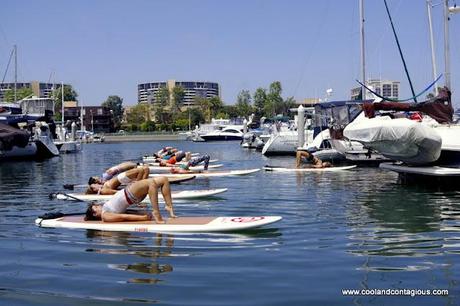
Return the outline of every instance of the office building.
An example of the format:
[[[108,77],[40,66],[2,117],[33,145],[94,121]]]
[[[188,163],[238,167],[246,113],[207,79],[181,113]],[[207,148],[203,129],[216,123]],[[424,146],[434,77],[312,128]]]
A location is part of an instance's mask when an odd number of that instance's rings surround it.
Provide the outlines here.
[[[61,83],[47,83],[36,81],[29,82],[20,82],[16,83],[16,89],[18,90],[26,88],[32,90],[33,95],[39,98],[52,98],[52,94],[53,90],[61,88]],[[9,90],[14,90],[15,86],[15,83],[0,83],[0,102],[5,102],[5,92]],[[65,84],[63,86],[69,86],[71,85]]]
[[[138,84],[138,103],[148,103],[155,104],[158,91],[162,88],[167,87],[171,95],[174,87],[179,86],[183,88],[185,93],[184,100],[182,106],[186,108],[190,106],[194,106],[196,102],[196,98],[205,98],[220,97],[219,83],[199,81],[181,81],[170,80],[163,82],[154,82]]]
[[[383,80],[375,79],[371,79],[366,82],[366,86],[370,87],[373,90],[378,94],[386,98],[395,99],[399,99],[400,87],[400,81]],[[361,87],[356,87],[351,90],[351,99],[355,100],[360,96]]]

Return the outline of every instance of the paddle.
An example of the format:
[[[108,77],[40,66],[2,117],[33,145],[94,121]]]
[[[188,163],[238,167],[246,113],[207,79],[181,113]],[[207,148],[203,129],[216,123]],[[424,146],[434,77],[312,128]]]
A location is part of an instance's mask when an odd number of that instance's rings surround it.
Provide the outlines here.
[[[57,193],[51,193],[48,195],[50,200],[57,198],[57,194],[58,195],[60,194],[72,199],[77,200],[75,201],[86,202],[78,198],[68,194],[59,192],[55,192]]]
[[[74,184],[65,184],[64,183],[63,188],[69,190],[74,190],[74,188],[83,188],[88,187],[88,185]]]

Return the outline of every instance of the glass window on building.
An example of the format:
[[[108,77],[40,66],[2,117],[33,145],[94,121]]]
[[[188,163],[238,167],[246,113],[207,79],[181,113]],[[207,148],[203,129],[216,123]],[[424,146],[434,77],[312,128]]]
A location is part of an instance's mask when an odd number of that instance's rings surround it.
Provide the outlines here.
[[[97,115],[103,115],[103,109],[102,108],[98,108],[97,111]]]

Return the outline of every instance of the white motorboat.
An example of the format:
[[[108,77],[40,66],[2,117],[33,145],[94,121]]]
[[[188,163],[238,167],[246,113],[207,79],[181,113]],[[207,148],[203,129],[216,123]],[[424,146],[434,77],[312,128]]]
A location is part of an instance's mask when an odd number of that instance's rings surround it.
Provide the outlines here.
[[[230,125],[225,127],[221,129],[217,129],[205,134],[200,135],[201,138],[206,141],[210,141],[231,140],[242,140],[244,135],[241,129],[237,126]]]
[[[340,152],[332,147],[329,129],[324,129],[315,136],[312,142],[308,143],[305,143],[303,147],[298,147],[297,150],[304,151],[308,151],[313,153],[313,155],[323,161],[340,161],[345,159],[345,155]]]
[[[270,138],[266,141],[262,150],[262,154],[267,156],[274,155],[295,155],[299,143],[297,130],[293,126],[279,125],[271,134]],[[313,140],[313,130],[305,130],[305,142],[310,144]]]

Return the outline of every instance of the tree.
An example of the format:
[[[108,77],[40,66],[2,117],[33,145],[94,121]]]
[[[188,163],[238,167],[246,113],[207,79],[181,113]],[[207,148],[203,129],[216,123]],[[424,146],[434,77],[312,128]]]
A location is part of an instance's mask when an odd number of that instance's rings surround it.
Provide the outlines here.
[[[283,109],[283,100],[281,96],[282,91],[282,87],[280,81],[276,81],[271,83],[269,87],[269,91],[267,95],[267,102],[264,108],[267,112],[266,114],[275,115],[279,113],[282,113]]]
[[[147,121],[146,118],[146,114],[148,110],[148,105],[141,103],[133,107],[132,107],[130,111],[127,115],[127,122],[132,125],[139,126],[143,123]]]
[[[266,103],[267,99],[267,96],[266,89],[262,88],[258,87],[260,88],[257,88],[253,96],[254,100],[254,105],[256,114],[259,118],[263,116],[264,114],[264,107]]]
[[[17,102],[34,94],[31,88],[19,88],[21,89],[17,89],[16,94],[16,101],[15,101],[14,90],[15,89],[10,89],[5,92],[5,94],[4,98],[6,102],[13,102]]]
[[[118,96],[114,95],[108,97],[107,100],[102,103],[102,106],[105,107],[109,108],[112,112],[114,121],[114,126],[117,131],[120,128],[124,110],[123,105],[123,99]]]
[[[155,119],[156,122],[162,124],[168,124],[167,119],[166,106],[169,105],[170,99],[169,91],[167,87],[162,87],[157,91],[156,96],[156,100],[154,105]]]
[[[180,111],[180,108],[183,104],[185,96],[185,91],[183,87],[179,86],[175,86],[173,89],[172,96],[172,106],[171,104],[172,110],[173,112],[177,112]]]
[[[227,114],[228,116],[228,118],[233,118],[238,117],[238,110],[236,106],[234,105],[225,105],[223,108],[223,112]]]
[[[219,97],[215,96],[216,97],[211,97],[209,100],[211,115],[213,117],[217,117],[216,115],[222,110],[223,106],[224,105],[222,101]]]
[[[195,97],[195,104],[198,105],[201,110],[203,115],[204,115],[204,119],[208,122],[212,121],[211,120],[211,104],[209,100],[209,99],[201,97]]]
[[[251,96],[249,90],[243,90],[238,94],[236,106],[239,117],[240,116],[244,117],[249,116],[252,110],[251,107]]]
[[[294,97],[290,97],[285,100],[284,100],[283,104],[282,113],[284,114],[288,114],[291,108],[297,108],[298,106],[295,101]]]
[[[62,89],[60,85],[55,89],[54,89],[52,93],[52,97],[54,98],[55,104],[55,112],[54,112],[57,116],[58,117],[62,116],[61,111],[62,113]],[[77,101],[78,94],[73,88],[71,85],[64,85],[64,101]]]

